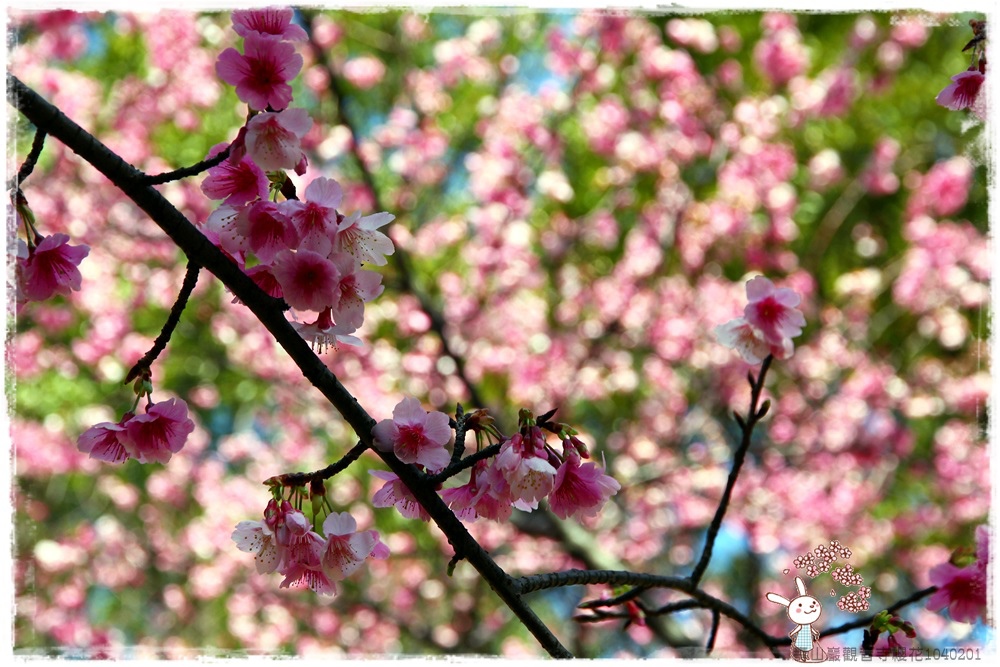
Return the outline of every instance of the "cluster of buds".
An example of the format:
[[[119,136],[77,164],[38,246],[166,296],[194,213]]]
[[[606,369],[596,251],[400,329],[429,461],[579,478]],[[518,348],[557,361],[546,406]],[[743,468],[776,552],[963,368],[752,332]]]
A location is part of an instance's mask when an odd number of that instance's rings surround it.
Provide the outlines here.
[[[309,520],[300,508],[281,498],[284,487],[270,480],[274,497],[266,506],[262,521],[243,521],[236,525],[232,538],[240,550],[254,553],[257,571],[261,574],[277,573],[285,575],[280,587],[307,587],[321,595],[336,595],[338,591],[337,583],[352,575],[368,558],[383,559],[388,557],[390,551],[380,540],[376,530],[358,531],[355,519],[347,512],[333,512],[322,484],[312,484],[313,520]],[[291,495],[294,500],[301,501],[305,495],[304,489],[294,486]],[[327,512],[322,522],[322,535],[313,528],[318,525],[324,510]]]
[[[203,232],[271,296],[283,299],[292,309],[317,313],[314,322],[292,325],[319,351],[339,343],[361,344],[352,334],[364,323],[364,305],[382,293],[381,275],[361,268],[366,264],[386,265],[386,257],[395,251],[391,240],[378,230],[395,217],[387,213],[345,215],[339,211],[343,198],[342,186],[332,179],[317,176],[306,186],[303,201],[297,200],[285,169],[304,175],[308,164],[300,142],[313,124],[304,108],[289,108],[293,93],[289,84],[304,64],[290,40],[305,39],[305,31],[292,23],[292,8],[274,8],[232,12],[233,29],[244,38],[244,54],[231,47],[221,54],[215,70],[223,80],[235,86],[238,97],[249,105],[248,120],[232,144],[218,144],[208,153],[212,158],[228,148],[228,159],[210,169],[201,189],[210,198],[223,201],[203,225]],[[277,201],[280,192],[286,199]]]
[[[879,654],[883,655],[887,653],[894,654],[906,648],[917,635],[913,624],[885,610],[876,615],[870,627],[864,631],[862,646],[862,653],[866,656],[872,656],[881,633],[887,633],[887,640]]]
[[[181,449],[194,429],[194,423],[188,416],[187,403],[178,397],[156,403],[152,401],[152,380],[148,369],[144,369],[135,380],[133,387],[136,397],[132,407],[117,423],[106,422],[95,425],[83,433],[78,440],[78,449],[92,458],[112,463],[120,463],[132,458],[141,463],[157,462],[165,464]],[[145,414],[135,414],[142,397],[146,397]]]
[[[477,434],[477,451],[494,439],[501,444],[497,456],[478,459],[472,466],[468,482],[459,486],[441,489],[441,497],[461,520],[472,521],[481,518],[503,521],[509,518],[514,508],[529,512],[538,508],[541,499],[547,499],[551,509],[559,518],[595,516],[608,498],[620,489],[619,483],[605,473],[605,467],[582,460],[590,457],[589,450],[577,436],[579,432],[567,425],[549,421],[554,411],[536,419],[528,409],[520,410],[518,432],[508,439],[501,435],[485,410],[468,415],[465,427]],[[417,465],[430,474],[444,471],[453,458],[447,447],[451,441],[450,419],[444,413],[424,411],[415,399],[407,398],[395,407],[392,419],[384,420],[373,428],[374,446],[383,451],[393,451],[400,460]],[[429,519],[425,512],[394,473],[371,470],[373,475],[387,482],[372,499],[376,507],[395,506],[407,518]],[[547,442],[545,432],[556,434],[562,443],[561,452]],[[454,463],[463,468],[460,460]]]

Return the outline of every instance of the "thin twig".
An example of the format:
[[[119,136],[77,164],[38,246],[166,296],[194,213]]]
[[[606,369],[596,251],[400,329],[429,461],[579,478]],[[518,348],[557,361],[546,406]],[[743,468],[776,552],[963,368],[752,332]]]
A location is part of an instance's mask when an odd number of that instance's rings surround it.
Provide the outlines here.
[[[149,185],[156,185],[165,183],[196,175],[220,164],[229,157],[230,147],[228,147],[215,156],[206,159],[193,165],[172,171],[154,175],[145,175],[143,181]]]
[[[742,430],[742,440],[734,455],[733,465],[728,478],[727,484],[715,515],[709,527],[701,556],[690,577],[692,587],[697,586],[709,564],[716,539],[731,499],[731,495],[752,440],[752,435],[755,424],[763,417],[763,411],[757,407],[763,387],[765,377],[773,357],[769,355],[763,362],[758,376],[755,381],[750,375],[751,393],[750,408],[745,420],[736,415]]]
[[[720,611],[713,609],[712,612],[712,623],[708,639],[706,645],[706,654],[710,655],[714,648],[720,622]]]
[[[272,487],[275,485],[297,487],[305,486],[314,482],[328,480],[344,470],[361,456],[370,446],[360,440],[355,446],[336,462],[322,469],[308,473],[295,472],[283,474],[270,478],[263,483]]]
[[[43,129],[37,128],[29,153],[24,162],[19,169],[15,177],[7,183],[7,190],[12,190],[20,187],[20,183],[24,181],[32,172],[37,163],[44,145],[46,133]]]
[[[151,365],[166,346],[187,304],[189,298],[197,282],[201,267],[192,260],[188,262],[186,274],[177,298],[159,335],[155,340],[152,347],[132,368],[126,376],[123,384],[129,384],[145,370],[149,369]]]
[[[487,447],[466,457],[457,463],[450,465],[445,469],[433,475],[429,475],[424,478],[428,484],[437,485],[461,472],[466,469],[473,467],[477,462],[491,457],[499,453],[502,446],[501,442]]]
[[[829,636],[839,634],[870,625],[877,615],[877,613],[869,616],[834,627],[821,632],[821,637]],[[932,594],[938,590],[938,586],[932,586],[920,590],[886,608],[885,611],[891,613],[920,600]]]

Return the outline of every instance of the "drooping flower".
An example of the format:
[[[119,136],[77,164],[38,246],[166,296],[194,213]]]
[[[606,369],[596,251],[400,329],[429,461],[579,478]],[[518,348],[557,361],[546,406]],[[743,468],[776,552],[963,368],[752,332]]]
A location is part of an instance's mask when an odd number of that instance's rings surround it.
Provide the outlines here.
[[[285,300],[292,308],[319,312],[338,305],[341,297],[341,273],[335,265],[324,256],[308,250],[300,250],[293,252],[285,249],[275,255],[272,265],[272,273],[279,284]]]
[[[323,530],[327,537],[322,553],[321,562],[328,575],[335,581],[344,579],[358,569],[367,558],[387,555],[387,548],[380,542],[378,532],[373,530],[358,532],[355,519],[347,512],[329,514],[323,523]]]
[[[338,591],[336,584],[324,568],[322,562],[323,551],[326,543],[320,535],[311,529],[310,523],[301,512],[293,511],[286,518],[287,538],[283,540],[286,551],[279,571],[286,576],[279,586],[282,588],[306,586],[320,595],[335,595]]]
[[[330,255],[338,230],[338,209],[343,197],[341,186],[333,179],[320,177],[315,179],[306,187],[303,201],[289,200],[283,203],[286,212],[301,236],[300,249],[310,250],[324,256]]]
[[[307,39],[307,35],[301,27],[291,22],[295,11],[290,7],[269,7],[265,8],[233,11],[231,15],[234,31],[239,35],[245,37],[253,33],[258,33],[262,35],[272,35],[286,40],[301,41]]]
[[[592,461],[581,465],[581,458],[575,447],[565,447],[564,452],[565,459],[557,471],[551,492],[548,497],[549,504],[554,514],[563,519],[573,516],[579,519],[583,517],[596,515],[610,496],[615,494],[621,487],[619,483],[607,474]]]
[[[201,188],[204,194],[211,199],[223,200],[223,204],[235,207],[239,207],[259,199],[264,199],[268,196],[269,183],[265,172],[251,160],[243,159],[234,163],[228,160],[208,170],[208,175],[202,183]],[[209,151],[208,158],[212,158],[226,148],[227,144],[223,143],[215,146]]]
[[[556,470],[548,460],[544,437],[537,426],[531,426],[526,437],[519,432],[505,442],[497,456],[495,465],[502,473],[510,488],[510,496],[515,507],[527,511],[537,508],[538,501],[550,493],[553,486]]]
[[[412,519],[418,518],[425,521],[430,521],[430,516],[396,474],[388,471],[369,470],[369,473],[375,477],[387,482],[382,488],[374,494],[372,502],[374,507],[382,508],[395,506],[402,516]]]
[[[46,237],[32,250],[28,251],[26,258],[17,257],[17,268],[19,292],[23,300],[38,301],[45,300],[57,294],[67,295],[72,291],[80,291],[82,279],[78,266],[89,253],[89,245],[68,246],[69,236],[60,232]]]
[[[408,396],[395,406],[392,419],[387,419],[378,423],[372,430],[376,448],[382,451],[393,451],[398,458],[405,463],[417,463],[432,471],[443,469],[451,459],[446,447],[452,436],[448,415],[440,412],[428,412],[423,409],[417,399]]]
[[[247,130],[244,143],[247,156],[263,170],[268,171],[297,168],[306,160],[301,147],[301,141],[312,125],[312,120],[304,108],[293,108],[275,113],[268,112],[255,115],[247,124]]]
[[[264,513],[264,521],[242,521],[238,523],[231,537],[241,551],[254,552],[256,569],[261,574],[267,574],[276,571],[282,564],[284,552],[283,546],[279,544],[276,530],[280,527],[284,529],[285,516],[287,512],[273,499],[268,504]]]
[[[333,304],[333,316],[336,321],[344,326],[356,329],[362,325],[364,318],[364,304],[374,299],[383,292],[384,287],[381,283],[382,275],[376,272],[360,269],[355,261],[349,256],[343,253],[336,253],[333,258],[333,262],[340,274],[341,278],[339,286],[340,293],[338,299]]]
[[[343,343],[354,346],[362,345],[361,340],[354,336],[350,335],[355,329],[347,327],[333,321],[332,309],[327,308],[320,312],[315,322],[310,323],[292,322],[292,325],[303,339],[309,343],[318,353],[323,353],[328,347],[335,347],[337,343]]]
[[[122,441],[122,436],[126,430],[124,425],[135,415],[129,411],[123,417],[121,421],[117,423],[106,422],[95,425],[79,436],[78,443],[78,448],[81,452],[89,454],[91,458],[113,463],[123,462],[130,457]]]
[[[288,82],[295,78],[303,64],[303,57],[296,53],[294,46],[271,35],[265,35],[255,31],[246,33],[244,44],[245,55],[230,47],[221,53],[216,64],[216,72],[223,81],[235,86],[237,96],[252,108],[263,111],[269,107],[276,111],[285,109],[292,101],[292,89]]]
[[[270,263],[280,251],[296,247],[298,242],[298,235],[292,223],[275,203],[268,200],[262,200],[255,203],[245,212],[235,217],[235,230],[246,239],[250,249],[262,263]]]
[[[177,397],[148,406],[145,414],[133,416],[125,425],[125,432],[119,436],[128,454],[141,463],[156,461],[164,464],[185,445],[187,437],[194,431],[194,423],[188,416],[188,408],[186,402]]]
[[[394,215],[385,212],[377,213],[372,215],[361,217],[359,211],[339,221],[337,234],[333,250],[346,252],[350,254],[359,262],[367,262],[380,266],[387,264],[385,256],[393,254],[394,248],[391,240],[384,234],[376,230],[394,220]]]
[[[952,83],[945,87],[936,97],[936,102],[940,105],[953,110],[959,110],[973,108],[979,96],[985,77],[974,65],[973,67],[952,77]]]

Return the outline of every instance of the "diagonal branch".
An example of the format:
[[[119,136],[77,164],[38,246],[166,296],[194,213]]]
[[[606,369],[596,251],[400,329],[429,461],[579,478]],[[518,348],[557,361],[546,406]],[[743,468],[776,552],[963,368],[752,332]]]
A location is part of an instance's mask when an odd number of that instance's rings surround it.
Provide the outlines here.
[[[41,129],[37,129],[28,155],[13,179],[7,183],[7,189],[12,190],[19,187],[21,182],[25,180],[32,172],[35,166],[43,148],[46,135],[45,131]]]
[[[212,272],[245,304],[288,354],[304,375],[335,407],[367,447],[372,445],[371,431],[375,421],[313,351],[286,319],[281,301],[266,294],[233,262],[216,247],[182,214],[148,183],[147,176],[125,161],[14,76],[7,73],[8,99],[15,108],[36,126],[59,140],[102,173],[149,215],[152,220],[187,254],[188,258]],[[402,463],[392,453],[374,450],[409,489],[445,534],[456,551],[469,561],[548,653],[554,657],[571,659],[572,655],[522,599],[512,578],[486,553],[432,488],[422,484],[415,467]]]

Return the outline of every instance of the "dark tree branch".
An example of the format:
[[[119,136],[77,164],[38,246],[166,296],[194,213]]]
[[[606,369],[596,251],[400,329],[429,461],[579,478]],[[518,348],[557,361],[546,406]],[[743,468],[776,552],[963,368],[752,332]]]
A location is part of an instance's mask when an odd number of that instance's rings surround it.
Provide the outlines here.
[[[693,586],[697,586],[709,564],[716,539],[729,504],[734,486],[752,440],[752,435],[755,424],[766,414],[768,405],[758,409],[757,405],[762,391],[765,377],[773,358],[770,354],[763,362],[756,381],[750,374],[751,395],[750,406],[745,421],[736,415],[737,420],[741,427],[742,433],[741,442],[734,455],[733,465],[722,497],[715,515],[709,527],[701,556],[690,577]]]
[[[720,611],[712,609],[712,623],[709,636],[706,645],[706,653],[709,654],[713,651],[716,639],[720,621]]]
[[[277,485],[289,487],[301,487],[310,484],[327,480],[346,469],[352,463],[358,459],[370,447],[365,443],[360,441],[338,461],[320,470],[309,473],[303,473],[299,472],[282,474],[268,479],[264,483],[268,485]]]
[[[874,614],[869,616],[834,627],[821,632],[821,637],[831,636],[844,633],[852,630],[869,626],[878,614]],[[938,586],[932,586],[922,589],[884,609],[891,613],[920,600],[932,594],[938,590]]]
[[[367,446],[372,444],[371,430],[375,422],[285,318],[282,301],[266,294],[235,264],[216,247],[182,214],[148,183],[146,175],[127,163],[14,76],[8,73],[8,99],[15,108],[36,126],[59,140],[102,173],[140,207],[186,253],[190,260],[206,268],[219,278],[242,303],[246,305],[288,354],[304,375],[335,407]],[[391,452],[375,451],[407,487],[445,534],[456,551],[469,561],[551,656],[570,659],[573,655],[567,650],[521,598],[512,578],[494,562],[432,488],[423,484],[415,467],[402,463]]]
[[[28,155],[15,176],[7,185],[7,190],[13,190],[19,187],[21,182],[23,182],[32,172],[37,163],[44,145],[46,134],[45,130],[38,128],[36,132]]]
[[[185,308],[189,298],[197,282],[201,267],[193,261],[189,261],[180,292],[159,335],[155,340],[152,347],[132,368],[126,376],[123,384],[129,384],[144,371],[148,371],[151,365],[166,346]]]
[[[228,147],[217,155],[190,166],[156,175],[145,175],[144,182],[149,185],[155,185],[169,182],[196,175],[220,164],[228,158],[231,149]]]

